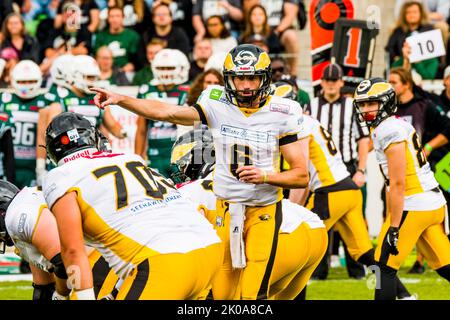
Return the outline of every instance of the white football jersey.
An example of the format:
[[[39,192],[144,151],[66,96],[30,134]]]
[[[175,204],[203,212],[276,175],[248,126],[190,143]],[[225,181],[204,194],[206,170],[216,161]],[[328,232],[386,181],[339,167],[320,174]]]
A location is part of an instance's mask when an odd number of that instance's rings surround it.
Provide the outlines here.
[[[430,190],[438,187],[438,184],[422,150],[421,142],[413,126],[404,120],[394,117],[390,117],[379,124],[372,132],[372,137],[376,154],[377,161],[387,182],[389,178],[387,159],[384,151],[392,144],[406,142],[405,146],[406,150],[406,160],[405,195],[404,210],[412,210],[419,211],[434,210],[443,206],[446,202],[441,192],[435,192]]]
[[[243,109],[232,104],[227,100],[225,91],[222,86],[209,86],[201,95],[195,107],[198,111],[202,120],[211,130],[214,140],[216,162],[214,174],[214,193],[221,199],[250,206],[262,206],[272,204],[282,199],[282,189],[268,184],[250,184],[239,181],[236,168],[246,165],[251,165],[267,171],[278,172],[280,167],[280,146],[299,140],[297,136],[302,126],[302,110],[299,104],[294,101],[270,95],[263,107],[256,109]]]
[[[47,206],[42,191],[40,191],[35,187],[25,187],[17,194],[9,206],[6,215],[5,222],[7,230],[15,245],[17,254],[32,265],[40,269],[48,272],[52,268],[52,264],[42,255],[32,243],[34,231],[39,221],[40,216],[42,212]]]
[[[304,115],[303,120],[303,129],[299,135],[299,139],[305,138],[309,137],[309,152],[308,167],[310,179],[309,184],[310,189],[313,191],[319,188],[332,185],[346,178],[350,175],[342,159],[342,157],[333,140],[331,135],[320,123],[320,122],[308,115]]]
[[[86,243],[99,251],[121,278],[125,277],[138,264],[150,256],[169,253],[184,253],[220,242],[216,232],[204,217],[198,214],[193,203],[181,195],[171,183],[149,168],[140,156],[97,152],[66,163],[50,171],[46,177],[43,185],[44,195],[50,208],[66,193],[73,191],[77,192],[77,200],[81,210],[84,236]]]
[[[282,223],[280,227],[280,233],[291,233],[296,230],[299,225],[304,222],[308,224],[311,229],[324,228],[325,226],[320,218],[314,213],[309,210],[286,199],[282,199]],[[209,211],[209,215],[216,210],[216,197],[212,191],[212,176],[210,175],[204,179],[200,179],[181,186],[178,190],[179,190],[182,195],[191,199],[196,205],[198,209],[204,209],[205,211]],[[222,224],[219,220],[217,223]]]

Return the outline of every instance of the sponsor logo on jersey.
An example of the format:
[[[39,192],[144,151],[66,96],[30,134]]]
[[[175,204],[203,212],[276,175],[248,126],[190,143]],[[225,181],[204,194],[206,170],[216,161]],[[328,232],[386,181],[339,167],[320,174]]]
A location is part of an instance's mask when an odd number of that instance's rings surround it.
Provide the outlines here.
[[[17,122],[22,122],[37,123],[38,121],[39,115],[37,112],[31,111],[13,111],[12,114],[12,118]]]
[[[210,93],[209,94],[209,98],[215,100],[219,100],[222,95],[222,90],[216,89],[212,89]]]
[[[222,91],[218,89],[212,89],[210,93],[210,99],[217,100],[219,100],[220,99],[222,95]]]
[[[266,132],[251,130],[243,128],[236,127],[225,125],[221,125],[221,127],[220,131],[222,135],[227,136],[233,137],[241,139],[246,140],[265,143],[269,142],[270,135]]]
[[[18,227],[18,232],[20,233],[24,233],[24,227],[26,222],[27,216],[27,214],[25,213],[23,213],[20,215]]]
[[[16,160],[18,159],[23,160],[35,160],[36,158],[36,148],[34,147],[32,147],[16,146],[18,145],[14,146],[14,152]]]
[[[71,112],[78,113],[86,117],[98,117],[100,114],[100,109],[91,105],[72,105],[68,107],[68,111]]]
[[[137,213],[146,209],[161,208],[159,207],[167,206],[168,203],[175,200],[181,199],[182,197],[180,193],[177,192],[173,194],[166,197],[165,199],[161,200],[152,200],[142,201],[135,205],[130,208],[131,213]]]
[[[290,106],[289,105],[281,104],[271,104],[269,110],[272,112],[278,112],[286,114],[289,114],[290,108]]]
[[[6,110],[12,111],[16,111],[19,110],[19,104],[11,103],[12,104],[7,104],[6,106]]]

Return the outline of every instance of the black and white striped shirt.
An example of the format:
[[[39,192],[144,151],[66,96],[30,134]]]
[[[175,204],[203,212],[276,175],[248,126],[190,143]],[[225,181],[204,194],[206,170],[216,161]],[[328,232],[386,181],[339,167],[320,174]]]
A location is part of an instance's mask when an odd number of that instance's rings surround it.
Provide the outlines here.
[[[343,157],[343,161],[346,163],[358,159],[357,146],[357,141],[361,138],[369,136],[369,131],[367,127],[361,125],[357,119],[356,111],[353,107],[351,98],[341,96],[340,98],[331,104],[331,105],[322,95],[311,100],[311,102],[306,106],[305,113],[309,113],[314,118],[318,120],[324,128],[328,130],[332,136],[333,140]]]

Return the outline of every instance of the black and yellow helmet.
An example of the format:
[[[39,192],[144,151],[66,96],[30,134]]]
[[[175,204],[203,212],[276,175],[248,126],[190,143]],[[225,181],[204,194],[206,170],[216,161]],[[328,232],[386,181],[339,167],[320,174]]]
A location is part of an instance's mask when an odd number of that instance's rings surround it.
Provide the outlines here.
[[[271,85],[271,95],[277,96],[297,101],[298,87],[294,79],[289,76],[287,76],[276,82]]]
[[[191,130],[180,136],[176,141],[172,147],[171,162],[169,169],[169,178],[176,184],[192,181],[204,178],[213,170],[215,163],[215,154],[212,133],[205,126],[200,129]]]
[[[0,255],[5,253],[6,246],[13,246],[14,244],[10,236],[6,227],[5,219],[7,210],[10,204],[14,198],[20,191],[15,185],[11,183],[6,181],[0,180]]]
[[[356,108],[358,116],[358,120],[362,123],[366,123],[368,126],[375,127],[382,121],[391,116],[395,113],[397,109],[396,96],[395,92],[391,84],[381,78],[373,78],[362,81],[355,90],[353,105]],[[367,102],[370,101],[379,101],[379,108],[376,117],[362,112],[359,107],[362,102]]]
[[[270,93],[270,86],[272,74],[271,61],[267,52],[257,46],[250,44],[242,44],[237,46],[228,53],[225,59],[223,70],[223,74],[224,78],[226,95],[228,100],[233,104],[239,107],[243,104],[250,104],[259,98],[260,105],[264,104]],[[261,76],[262,80],[258,89],[254,90],[252,96],[243,96],[239,93],[243,92],[236,89],[233,80],[234,77],[245,76]]]

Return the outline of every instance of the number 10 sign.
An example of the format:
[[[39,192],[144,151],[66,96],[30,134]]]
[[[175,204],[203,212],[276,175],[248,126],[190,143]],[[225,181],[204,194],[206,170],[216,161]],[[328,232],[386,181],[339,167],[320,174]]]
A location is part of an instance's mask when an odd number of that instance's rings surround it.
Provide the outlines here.
[[[409,44],[411,48],[411,53],[409,59],[411,63],[413,63],[432,58],[442,56],[446,54],[441,31],[439,29],[434,30],[416,34],[405,39]]]

